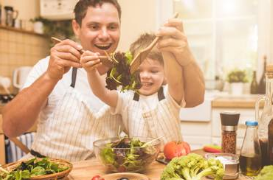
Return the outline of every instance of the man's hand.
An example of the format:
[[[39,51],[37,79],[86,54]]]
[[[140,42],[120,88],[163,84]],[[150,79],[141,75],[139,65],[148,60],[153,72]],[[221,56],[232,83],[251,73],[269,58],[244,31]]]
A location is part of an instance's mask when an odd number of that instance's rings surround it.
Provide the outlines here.
[[[49,65],[46,73],[49,77],[50,78],[55,80],[59,80],[62,78],[63,74],[67,73],[71,67],[75,67],[79,68],[82,67],[80,63],[80,61],[81,53],[78,51],[82,49],[81,45],[80,45],[73,41],[68,39],[62,41],[51,48]]]
[[[158,43],[158,47],[161,52],[168,52],[174,55],[175,59],[178,61],[181,66],[185,66],[192,62],[194,59],[190,51],[186,35],[184,34],[183,25],[181,21],[181,20],[175,18],[173,19],[169,19],[169,21],[165,24],[160,29],[156,34],[156,35],[161,37]]]

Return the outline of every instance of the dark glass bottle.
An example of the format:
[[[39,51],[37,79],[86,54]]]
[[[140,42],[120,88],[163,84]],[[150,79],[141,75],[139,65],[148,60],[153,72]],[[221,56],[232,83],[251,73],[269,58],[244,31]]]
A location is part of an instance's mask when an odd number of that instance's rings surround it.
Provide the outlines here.
[[[256,79],[256,71],[253,71],[253,75],[251,84],[250,89],[250,93],[253,94],[258,94],[258,83]]]
[[[265,74],[266,70],[267,58],[266,56],[263,57],[264,63],[264,67],[261,79],[260,79],[258,87],[258,93],[261,94],[265,94],[266,80]]]
[[[268,129],[270,120],[273,118],[273,100],[272,102],[273,94],[273,65],[267,65],[266,68],[266,95],[258,99],[255,106],[256,112],[256,119],[259,119],[259,124],[258,129],[259,139],[261,147],[262,155],[262,166],[268,165],[268,143],[269,139],[268,134]],[[260,102],[264,102],[263,108],[261,116],[259,116],[259,114]]]
[[[242,146],[239,159],[241,172],[243,175],[250,176],[257,176],[261,169],[261,151],[259,142],[258,137],[257,129],[258,125],[258,121],[246,121],[246,126],[247,126]]]

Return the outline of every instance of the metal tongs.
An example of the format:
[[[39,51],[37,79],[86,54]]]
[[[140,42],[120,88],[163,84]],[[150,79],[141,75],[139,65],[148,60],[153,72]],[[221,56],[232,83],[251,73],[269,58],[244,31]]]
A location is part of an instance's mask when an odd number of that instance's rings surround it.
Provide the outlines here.
[[[113,66],[113,62],[111,58],[107,53],[105,50],[105,52],[106,56],[99,56],[100,62],[101,60],[102,64],[108,67],[112,67]],[[51,37],[51,40],[56,44],[61,42],[62,40],[59,39],[55,37]],[[80,53],[83,54],[85,50],[83,49],[79,50]]]

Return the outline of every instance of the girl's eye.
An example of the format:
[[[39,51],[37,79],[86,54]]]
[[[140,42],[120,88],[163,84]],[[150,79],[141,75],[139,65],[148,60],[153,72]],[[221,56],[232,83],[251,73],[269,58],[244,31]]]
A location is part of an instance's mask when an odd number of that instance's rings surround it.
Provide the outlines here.
[[[151,73],[156,74],[154,73],[158,73],[158,71],[156,70],[151,70]]]

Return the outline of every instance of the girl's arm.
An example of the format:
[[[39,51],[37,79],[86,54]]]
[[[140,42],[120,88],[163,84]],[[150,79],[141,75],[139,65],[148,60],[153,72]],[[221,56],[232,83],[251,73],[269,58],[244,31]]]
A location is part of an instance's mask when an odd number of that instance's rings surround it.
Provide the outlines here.
[[[81,58],[81,63],[83,67],[86,71],[87,72],[88,80],[90,86],[94,94],[102,101],[111,107],[116,108],[118,99],[118,95],[117,91],[113,90],[110,90],[106,88],[106,84],[104,76],[101,76],[98,71],[97,68],[98,68],[102,65],[99,59],[98,60],[98,55],[89,51],[85,51],[87,52],[84,52]]]

